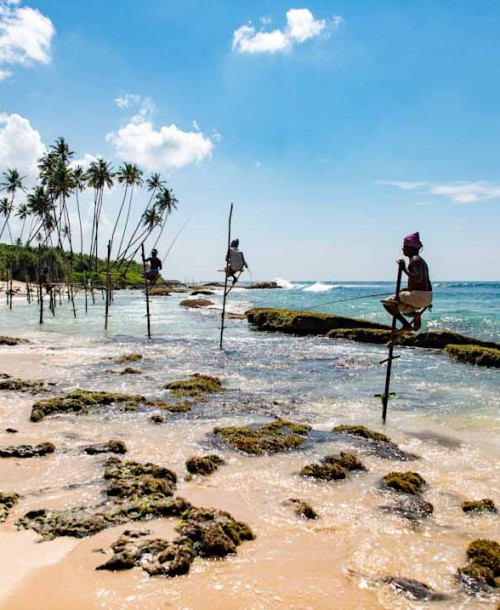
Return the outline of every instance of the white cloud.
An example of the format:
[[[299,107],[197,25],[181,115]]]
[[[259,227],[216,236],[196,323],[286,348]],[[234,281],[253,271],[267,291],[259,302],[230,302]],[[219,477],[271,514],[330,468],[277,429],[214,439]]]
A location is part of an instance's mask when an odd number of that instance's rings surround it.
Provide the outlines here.
[[[396,187],[403,190],[416,190],[422,193],[445,197],[454,203],[460,203],[465,204],[483,202],[498,199],[500,199],[500,185],[491,183],[484,181],[465,181],[442,184],[435,184],[424,182],[386,181],[377,181],[377,184],[381,184]]]
[[[287,25],[283,30],[277,29],[268,32],[263,30],[270,22],[270,18],[261,18],[262,28],[258,32],[252,24],[242,26],[233,32],[232,49],[242,53],[272,53],[290,50],[294,46],[302,44],[306,41],[316,37],[327,29],[327,25],[334,29],[338,28],[343,22],[342,17],[336,16],[329,22],[325,20],[316,20],[309,9],[289,9],[286,14]]]
[[[51,20],[36,9],[28,7],[19,7],[19,0],[0,0],[0,80],[7,78],[12,72],[5,67],[16,65],[29,66],[35,63],[49,64],[51,58],[50,54],[52,38],[55,34],[55,28]]]
[[[33,129],[29,121],[25,118],[17,114],[0,114],[0,169],[3,171],[9,168],[17,168],[20,172],[34,175],[37,170],[37,161],[45,151],[45,147],[42,142],[40,134],[37,130]]]
[[[114,145],[117,156],[124,160],[137,163],[153,171],[157,171],[172,168],[179,168],[190,164],[199,162],[210,156],[214,145],[212,140],[204,136],[202,132],[197,131],[185,132],[178,128],[175,124],[162,126],[159,130],[155,130],[153,123],[142,114],[138,114],[131,118],[128,124],[116,132],[107,133],[106,139]]]
[[[78,166],[82,167],[85,172],[92,163],[98,161],[103,155],[98,155],[96,156],[89,153],[85,153],[83,157],[79,159],[74,160],[70,163],[70,167],[74,169]]]
[[[125,94],[114,99],[116,105],[120,108],[128,108],[129,106],[137,104],[141,98],[138,94]]]

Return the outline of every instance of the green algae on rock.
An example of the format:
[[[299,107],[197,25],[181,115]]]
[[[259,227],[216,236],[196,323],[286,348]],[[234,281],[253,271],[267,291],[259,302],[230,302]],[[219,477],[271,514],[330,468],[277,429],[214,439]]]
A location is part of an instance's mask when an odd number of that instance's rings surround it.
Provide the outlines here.
[[[409,521],[418,521],[428,517],[433,514],[434,508],[432,504],[424,500],[418,496],[410,495],[405,495],[398,499],[396,503],[392,505],[385,505],[379,506],[379,509],[384,512],[398,516]]]
[[[186,459],[186,469],[191,474],[199,474],[204,476],[208,476],[217,470],[219,466],[223,465],[226,463],[224,459],[219,456],[214,454],[203,456],[196,456]]]
[[[105,443],[89,445],[84,448],[85,453],[92,455],[107,453],[123,454],[128,451],[126,444],[120,440],[113,440],[113,439]]]
[[[17,345],[22,344],[26,344],[30,343],[28,340],[14,337],[4,336],[0,336],[0,345],[14,346]]]
[[[277,420],[255,428],[251,427],[230,427],[222,428],[216,427],[213,432],[218,438],[233,448],[250,455],[261,455],[267,453],[275,453],[290,450],[301,446],[305,441],[307,436],[311,429],[309,425],[299,424],[284,420]]]
[[[498,349],[483,347],[476,345],[457,345],[449,344],[444,350],[450,357],[453,361],[464,363],[493,368],[500,368],[500,344]]]
[[[98,407],[107,406],[114,404],[119,404],[125,409],[136,408],[140,405],[162,407],[166,405],[165,401],[154,400],[150,400],[143,396],[103,391],[90,391],[78,389],[59,397],[52,398],[39,401],[33,405],[30,419],[33,423],[40,421],[45,417],[49,415],[61,413],[88,413],[89,409]]]
[[[143,464],[133,461],[122,462],[119,458],[108,458],[105,464],[104,479],[111,481],[106,491],[107,495],[114,497],[117,501],[128,500],[137,500],[145,498],[152,499],[161,499],[173,495],[177,480],[176,474],[167,468],[150,463]]]
[[[463,512],[470,513],[497,513],[498,511],[492,499],[485,498],[480,500],[474,501],[466,501],[462,502],[461,507]]]
[[[418,473],[412,472],[391,472],[383,477],[382,482],[383,487],[399,492],[408,494],[417,495],[421,492],[426,485],[426,481]]]
[[[312,463],[303,467],[300,472],[301,476],[314,478],[329,481],[346,479],[347,473],[343,467],[336,463],[324,464]]]
[[[315,520],[319,518],[318,514],[315,510],[309,503],[299,499],[292,498],[288,501],[293,505],[295,514],[299,517],[310,520]]]
[[[47,390],[46,384],[42,382],[25,380],[14,378],[4,374],[0,380],[0,391],[14,391],[35,393],[46,392]]]
[[[0,492],[0,523],[3,523],[7,518],[9,514],[11,509],[16,505],[21,497],[20,495],[14,492]]]
[[[167,286],[157,286],[150,288],[148,295],[152,296],[170,296],[170,295],[173,291],[171,287]]]
[[[324,335],[333,329],[342,328],[372,328],[384,330],[390,330],[388,326],[374,322],[322,313],[284,309],[262,308],[249,309],[245,314],[249,323],[255,325],[260,330],[300,335]]]
[[[25,444],[0,448],[0,458],[26,458],[41,457],[55,452],[56,446],[50,442],[45,442],[34,446]]]
[[[387,442],[391,442],[389,438],[385,435],[360,425],[340,425],[333,428],[332,431],[333,433],[350,435],[357,436],[367,439],[372,440]]]
[[[211,301],[206,299],[185,299],[178,304],[183,307],[190,308],[201,308],[208,307],[215,304]]]
[[[163,387],[170,390],[173,395],[178,396],[187,396],[196,397],[205,394],[220,393],[226,391],[222,386],[220,378],[196,373],[187,380],[180,380],[167,383]]]
[[[132,362],[136,362],[142,359],[144,355],[137,353],[132,353],[130,354],[126,354],[115,359],[114,358],[114,363],[117,364],[127,364]]]
[[[325,464],[338,464],[343,468],[348,471],[365,471],[367,470],[363,463],[359,459],[354,453],[345,451],[341,451],[339,455],[329,455],[325,456],[322,460]]]
[[[477,539],[468,546],[466,553],[468,564],[457,571],[457,576],[468,593],[475,593],[479,591],[488,591],[500,587],[500,544],[494,541],[486,539]]]

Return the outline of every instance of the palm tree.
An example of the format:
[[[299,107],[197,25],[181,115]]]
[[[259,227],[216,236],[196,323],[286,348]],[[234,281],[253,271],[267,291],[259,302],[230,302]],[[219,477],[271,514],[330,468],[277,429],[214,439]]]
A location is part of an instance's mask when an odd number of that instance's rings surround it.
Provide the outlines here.
[[[9,233],[10,235],[10,228],[8,224],[9,218],[14,208],[14,201],[16,193],[19,190],[26,191],[23,182],[26,176],[21,176],[17,169],[10,169],[2,173],[3,180],[0,184],[0,191],[6,191],[11,198],[9,207],[7,205],[7,213],[5,213],[5,221],[0,233],[0,240],[6,227],[8,227]],[[12,242],[12,235],[11,237],[11,244]]]
[[[77,210],[79,222],[80,234],[80,242],[81,246],[80,251],[80,256],[83,256],[83,233],[81,215],[79,203],[79,192],[82,192],[85,188],[85,174],[82,165],[77,165],[73,170],[73,177],[74,185],[73,183],[76,198]]]
[[[7,227],[9,234],[11,244],[12,242],[12,236],[9,224],[8,225],[8,220],[10,216],[13,209],[13,206],[10,200],[5,196],[4,198],[0,199],[0,215],[5,217],[5,221],[2,230],[2,234],[5,227]]]
[[[41,186],[36,186],[27,198],[27,205],[29,212],[34,220],[35,227],[30,227],[27,244],[28,247],[32,240],[39,235],[41,230],[54,226],[54,208],[50,197],[45,187]],[[49,236],[46,232],[45,241],[49,240]]]
[[[178,201],[172,191],[163,187],[158,194],[156,200],[156,205],[163,219],[161,223],[161,228],[153,247],[156,248],[162,234],[166,225],[166,221],[168,217],[177,206]]]
[[[20,205],[19,204],[18,209],[16,215],[18,218],[22,220],[22,225],[20,234],[19,239],[18,237],[20,243],[22,243],[22,238],[24,231],[26,220],[28,218],[29,214],[29,209],[27,203],[24,203]]]
[[[143,181],[142,176],[143,172],[135,164],[125,163],[116,173],[119,184],[125,184],[125,189],[122,201],[116,221],[112,232],[111,241],[111,247],[113,243],[114,236],[125,202],[128,190],[130,186],[130,193],[128,209],[124,228],[123,229],[122,235],[118,252],[120,252],[125,234],[127,229],[130,213],[133,194],[134,186],[142,186]]]
[[[112,164],[101,158],[91,163],[86,175],[88,184],[94,189],[94,213],[92,231],[90,254],[90,263],[95,253],[95,269],[97,272],[98,244],[98,236],[99,222],[102,209],[104,188],[112,188],[114,175],[112,168]]]

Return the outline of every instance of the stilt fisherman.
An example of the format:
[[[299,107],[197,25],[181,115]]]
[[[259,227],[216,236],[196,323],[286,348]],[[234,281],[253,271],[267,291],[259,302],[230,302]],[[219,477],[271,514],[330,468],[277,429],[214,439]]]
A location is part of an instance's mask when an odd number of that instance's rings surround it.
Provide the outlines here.
[[[234,239],[231,243],[226,256],[226,267],[225,269],[226,277],[233,277],[233,286],[238,281],[239,277],[245,268],[249,268],[245,260],[244,254],[239,249],[239,239]]]
[[[400,332],[410,332],[419,330],[421,326],[421,316],[424,310],[431,307],[433,295],[428,266],[426,262],[419,254],[423,246],[420,240],[419,233],[417,232],[404,237],[402,252],[409,260],[408,268],[403,258],[397,262],[401,271],[408,276],[408,287],[399,292],[399,299],[396,301],[396,295],[391,296],[383,302],[385,308],[391,315],[395,313],[402,326]],[[405,316],[413,318],[411,322],[407,320]]]

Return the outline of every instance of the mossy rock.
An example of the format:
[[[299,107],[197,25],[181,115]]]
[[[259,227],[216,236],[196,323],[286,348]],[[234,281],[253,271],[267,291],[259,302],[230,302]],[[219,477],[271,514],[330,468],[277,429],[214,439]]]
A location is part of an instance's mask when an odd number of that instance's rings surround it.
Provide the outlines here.
[[[485,499],[474,501],[464,501],[461,505],[463,512],[470,513],[496,513],[498,512],[493,500],[487,498],[483,498]]]
[[[500,545],[498,542],[486,539],[477,539],[468,546],[466,553],[468,560],[472,563],[488,568],[492,571],[495,578],[500,577]]]
[[[211,296],[215,294],[214,291],[210,290],[202,289],[198,289],[191,292],[191,296],[203,295],[204,296]]]
[[[149,400],[143,396],[101,391],[74,390],[60,397],[52,398],[39,401],[33,405],[30,419],[34,423],[40,421],[45,417],[49,415],[61,413],[86,413],[92,408],[107,406],[114,404],[118,404],[125,409],[136,409],[139,405],[152,406],[164,406],[166,403],[156,400]]]
[[[13,346],[21,344],[26,344],[30,343],[28,340],[14,337],[4,336],[0,336],[0,345]]]
[[[0,523],[3,523],[9,515],[10,511],[18,502],[21,497],[20,495],[14,492],[0,492]]]
[[[151,288],[150,287],[149,294],[151,296],[170,296],[170,295],[173,291],[171,287],[167,286],[156,286]]]
[[[14,378],[6,375],[0,380],[0,391],[14,391],[36,393],[48,391],[45,383],[36,381],[31,381]]]
[[[154,414],[150,417],[150,421],[157,424],[163,423],[165,421],[164,417],[158,414]]]
[[[332,330],[327,333],[327,337],[333,339],[343,339],[362,343],[379,344],[386,344],[391,338],[391,331],[382,329],[358,328],[341,328]]]
[[[389,438],[385,435],[360,425],[340,425],[333,428],[331,432],[338,434],[343,434],[357,436],[370,440],[380,441],[385,442],[391,442]]]
[[[178,304],[183,307],[190,308],[203,308],[208,307],[215,304],[211,301],[206,299],[185,299]]]
[[[336,463],[330,463],[322,464],[312,463],[303,467],[300,472],[301,476],[314,478],[328,481],[345,479],[347,475],[346,471],[343,467]]]
[[[26,444],[1,448],[0,449],[0,458],[26,458],[41,457],[55,452],[56,446],[50,442],[45,442],[34,446]]]
[[[369,321],[321,313],[285,309],[265,308],[254,308],[246,312],[246,316],[249,323],[255,325],[260,330],[300,335],[326,335],[330,330],[341,328],[372,328],[384,330],[390,330],[388,326]]]
[[[261,455],[267,453],[276,453],[289,450],[300,447],[305,441],[308,434],[311,429],[309,425],[299,424],[284,420],[276,420],[276,421],[256,427],[238,427],[214,428],[214,434],[218,438],[231,447],[249,455]]]
[[[105,465],[104,478],[110,482],[106,491],[107,495],[120,500],[139,500],[147,497],[149,501],[153,499],[162,499],[172,495],[175,489],[177,478],[175,473],[167,468],[150,463],[143,464],[133,461],[122,462],[119,458],[109,458]]]
[[[115,359],[114,362],[116,364],[126,364],[139,361],[143,358],[142,354],[136,353],[132,353],[130,354],[126,354]]]
[[[450,357],[453,361],[464,363],[493,368],[500,368],[500,349],[496,349],[478,346],[476,345],[448,345],[444,350]]]
[[[107,453],[123,454],[128,451],[126,444],[120,440],[115,440],[113,439],[105,443],[97,444],[90,445],[84,448],[85,453],[92,455]]]
[[[472,563],[458,569],[457,574],[458,579],[462,582],[466,589],[473,593],[484,586],[494,588],[497,586],[492,570],[479,564]]]
[[[310,520],[315,520],[319,518],[318,514],[312,506],[308,503],[299,499],[292,498],[288,501],[293,505],[295,514],[299,517]]]
[[[170,403],[166,402],[162,409],[169,412],[173,414],[186,413],[191,411],[192,407],[195,403],[194,401],[190,400],[182,400],[182,401]]]
[[[408,494],[418,495],[426,485],[426,481],[418,473],[412,472],[391,472],[384,476],[382,480],[383,486],[391,490]]]
[[[174,396],[187,396],[196,397],[205,394],[220,393],[226,391],[222,386],[220,378],[196,373],[187,380],[181,380],[170,382],[164,385],[164,389],[169,389]]]
[[[384,505],[379,507],[380,510],[387,513],[393,514],[406,520],[416,522],[431,516],[434,512],[434,508],[432,504],[424,500],[418,496],[410,495],[405,495],[398,499],[397,503],[390,505]]]
[[[367,470],[363,463],[359,459],[354,453],[345,451],[341,451],[339,455],[328,455],[324,457],[322,461],[326,464],[338,464],[343,468],[348,471],[365,471]]]
[[[198,474],[208,476],[217,470],[220,466],[225,464],[225,460],[217,455],[211,454],[204,456],[196,456],[189,458],[186,462],[186,469],[191,474]]]

